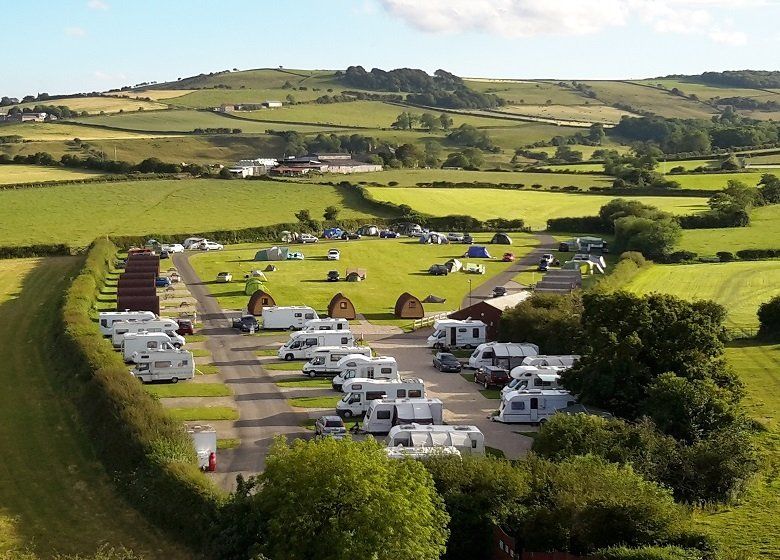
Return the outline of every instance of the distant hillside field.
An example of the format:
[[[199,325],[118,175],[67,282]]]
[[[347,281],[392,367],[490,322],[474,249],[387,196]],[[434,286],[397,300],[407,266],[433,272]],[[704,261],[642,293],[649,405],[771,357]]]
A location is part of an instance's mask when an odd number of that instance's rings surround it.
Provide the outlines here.
[[[676,88],[687,95],[695,94],[699,99],[706,100],[710,100],[716,97],[722,98],[735,97],[747,97],[765,101],[774,100],[780,102],[780,93],[773,93],[765,90],[746,88],[729,87],[698,83],[683,80],[663,79],[647,79],[645,80],[637,80],[636,83],[657,87],[660,84],[669,90]]]
[[[702,103],[689,100],[655,88],[632,83],[612,81],[586,81],[582,83],[591,87],[597,96],[598,100],[610,105],[621,104],[648,111],[669,118],[694,118],[709,119],[712,115],[716,114],[716,110]]]
[[[713,255],[719,251],[726,251],[733,252],[743,249],[768,248],[776,249],[780,248],[780,205],[772,205],[751,210],[751,223],[748,227],[688,230],[684,230],[682,239],[678,245],[682,249],[693,251],[703,255]]]
[[[91,97],[79,97],[59,99],[26,103],[17,106],[21,108],[32,108],[37,105],[67,106],[70,110],[79,112],[86,111],[91,114],[97,114],[101,112],[110,113],[116,113],[120,111],[129,112],[143,110],[154,110],[167,108],[167,105],[159,103],[146,101],[123,98],[118,98],[106,96],[95,96]]]
[[[25,140],[36,141],[46,141],[69,140],[76,138],[88,140],[111,138],[147,138],[154,135],[150,133],[139,133],[128,131],[115,131],[62,122],[60,123],[35,123],[13,124],[0,124],[0,136],[10,136],[17,135],[22,136]],[[117,114],[117,118],[125,116]],[[0,145],[1,151],[4,145]]]
[[[514,80],[470,79],[464,79],[467,86],[482,93],[493,93],[507,100],[511,104],[526,105],[543,105],[548,102],[560,105],[581,105],[588,99],[574,90],[545,82]]]
[[[103,174],[97,172],[93,172],[86,170],[75,170],[53,167],[46,167],[34,165],[0,165],[0,184],[6,184],[65,180],[73,180],[98,177]]]
[[[609,123],[613,124],[618,122],[622,116],[637,116],[632,113],[597,103],[598,104],[578,105],[512,105],[501,108],[502,112],[513,114],[562,120]]]

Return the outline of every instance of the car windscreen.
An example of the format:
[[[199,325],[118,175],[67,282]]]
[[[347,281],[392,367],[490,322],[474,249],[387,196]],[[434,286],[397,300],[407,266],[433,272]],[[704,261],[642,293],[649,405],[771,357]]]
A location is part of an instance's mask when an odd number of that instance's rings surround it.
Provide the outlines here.
[[[343,422],[341,420],[337,420],[333,419],[335,420],[328,420],[325,422],[325,426],[328,427],[341,427],[343,426]]]

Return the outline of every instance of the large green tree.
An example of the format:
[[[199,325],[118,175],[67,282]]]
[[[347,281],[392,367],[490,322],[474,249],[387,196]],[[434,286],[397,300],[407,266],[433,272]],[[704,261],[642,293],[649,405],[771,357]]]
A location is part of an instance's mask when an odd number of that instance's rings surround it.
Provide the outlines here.
[[[536,293],[516,306],[505,311],[500,318],[498,338],[502,341],[524,341],[533,342],[540,347],[540,352],[546,354],[575,354],[579,352],[582,339],[580,320],[582,313],[582,299],[578,292],[567,295]]]

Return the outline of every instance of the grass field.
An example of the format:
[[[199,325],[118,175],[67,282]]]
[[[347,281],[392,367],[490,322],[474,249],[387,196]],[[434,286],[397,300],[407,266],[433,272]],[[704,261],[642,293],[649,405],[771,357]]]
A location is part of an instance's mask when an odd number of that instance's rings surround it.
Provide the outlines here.
[[[505,99],[512,104],[523,105],[545,105],[548,100],[552,103],[562,105],[582,105],[587,99],[576,92],[553,84],[543,82],[481,79],[466,79],[466,85],[474,90],[486,93],[493,93]]]
[[[584,83],[592,88],[596,92],[598,100],[611,105],[619,103],[646,110],[668,118],[698,118],[707,119],[716,113],[715,109],[701,103],[670,94],[661,90],[632,83],[613,81],[585,81]]]
[[[331,388],[331,380],[323,378],[318,378],[308,379],[300,377],[290,377],[292,378],[283,379],[275,382],[276,385],[283,388]]]
[[[101,234],[181,233],[222,229],[231,229],[296,221],[293,214],[304,207],[310,209],[312,216],[319,219],[327,206],[335,205],[341,208],[340,218],[366,216],[370,213],[361,200],[338,187],[260,181],[162,180],[103,184],[65,185],[39,189],[0,191],[0,235],[4,244],[13,245],[55,242],[85,246]]]
[[[286,96],[291,94],[296,102],[310,102],[326,93],[322,91],[317,92],[312,90],[302,91],[266,88],[262,89],[253,88],[239,89],[221,89],[205,89],[194,91],[185,95],[167,100],[170,105],[197,108],[210,108],[217,107],[223,104],[235,104],[246,103],[259,104],[266,100],[278,100],[286,103]]]
[[[508,218],[522,218],[534,229],[544,229],[547,219],[557,217],[571,217],[595,215],[602,206],[614,198],[610,196],[475,188],[447,188],[425,189],[369,187],[368,190],[375,199],[388,201],[398,204],[406,204],[418,211],[439,216],[454,214],[468,214],[482,220],[499,217]],[[693,197],[622,197],[628,199],[636,199],[675,214],[690,214],[706,209],[705,199]]]
[[[174,384],[162,384],[144,385],[145,389],[151,394],[159,398],[196,397],[213,397],[230,396],[232,393],[229,387],[221,383],[178,383]]]
[[[114,546],[124,545],[147,558],[184,558],[189,556],[167,543],[155,528],[149,525],[114,493],[111,482],[91,450],[90,443],[78,423],[78,413],[67,400],[67,391],[57,382],[58,366],[62,360],[50,343],[34,344],[30,340],[52,341],[57,333],[60,297],[66,281],[75,273],[78,259],[58,258],[42,260],[0,260],[0,377],[3,387],[3,404],[0,408],[0,448],[4,451],[0,467],[0,557],[7,551],[30,548],[44,559],[58,554],[92,554],[102,542]],[[8,558],[17,558],[10,552]]]
[[[321,70],[305,70],[289,69],[261,68],[230,72],[220,72],[207,75],[205,74],[184,79],[173,82],[163,83],[145,89],[151,91],[158,89],[201,88],[213,88],[217,86],[227,86],[234,89],[244,87],[250,89],[280,89],[287,81],[296,86],[306,84],[319,75],[327,79],[333,78],[333,71]]]
[[[666,178],[679,182],[682,189],[711,190],[721,190],[727,186],[728,181],[733,180],[741,181],[749,186],[756,186],[764,173],[754,172],[742,172],[740,173],[714,173],[690,175],[668,175]]]
[[[333,396],[305,397],[297,397],[288,399],[287,401],[290,406],[297,408],[312,408],[335,409],[337,403],[342,397],[342,395],[337,395]]]
[[[702,255],[713,255],[719,251],[727,251],[734,252],[741,249],[764,248],[780,248],[780,205],[773,205],[754,209],[751,213],[751,223],[749,227],[687,230],[683,230],[682,238],[678,245],[679,248],[696,252]]]
[[[776,295],[780,294],[780,261],[754,261],[747,262],[713,263],[685,265],[653,265],[643,270],[626,286],[627,290],[641,294],[656,292],[667,293],[689,300],[700,299],[714,300],[724,306],[728,312],[726,324],[731,327],[758,327],[756,313],[758,306]]]
[[[392,310],[398,296],[406,290],[423,299],[430,293],[447,299],[445,304],[424,304],[426,312],[431,313],[458,309],[463,298],[468,292],[470,279],[474,287],[490,281],[491,277],[505,269],[510,264],[492,260],[486,262],[487,273],[483,276],[459,274],[436,277],[426,274],[431,264],[444,262],[450,258],[461,258],[465,250],[464,245],[422,245],[415,239],[368,239],[346,242],[323,242],[294,248],[305,253],[306,260],[273,263],[279,268],[276,272],[268,273],[266,287],[279,305],[309,305],[323,315],[334,293],[341,292],[351,299],[357,310],[369,320],[405,325],[412,321],[393,319]],[[194,268],[224,309],[240,309],[246,306],[248,298],[243,291],[243,280],[227,284],[213,282],[218,272],[228,271],[233,273],[233,277],[242,279],[245,273],[253,269],[264,268],[265,264],[251,260],[261,245],[253,244],[236,246],[219,253],[206,253],[193,256],[190,260]],[[368,280],[353,283],[325,281],[327,271],[335,269],[341,271],[343,278],[346,268],[366,268]],[[512,235],[515,243],[511,250],[520,257],[531,250],[534,241],[529,235]],[[341,260],[337,262],[325,260],[327,250],[334,247],[341,249]],[[489,234],[477,234],[476,241],[485,243],[489,239]],[[497,253],[499,257],[505,251],[503,246]]]
[[[595,123],[596,122],[613,124],[619,122],[623,115],[635,116],[631,113],[598,103],[585,105],[559,105],[555,104],[547,105],[512,105],[501,108],[501,112],[537,117]]]
[[[235,420],[239,420],[239,414],[237,410],[231,407],[217,406],[206,406],[202,407],[170,408],[165,410],[175,419],[181,421],[208,421]]]
[[[116,138],[124,139],[129,138],[149,138],[153,134],[109,130],[63,122],[64,123],[35,123],[13,124],[0,124],[0,136],[10,136],[15,135],[22,136],[25,140],[38,141],[60,141],[78,138],[85,140]]]
[[[780,102],[780,94],[768,92],[764,90],[713,85],[670,79],[648,79],[646,80],[639,80],[635,82],[637,83],[656,87],[660,84],[669,90],[674,88],[678,89],[687,95],[695,95],[702,100],[709,100],[717,97],[721,98],[734,97],[746,97],[761,100],[775,100]]]
[[[155,101],[171,99],[185,95],[196,90],[176,89],[172,89],[168,90],[148,90],[124,91],[118,94],[123,97],[138,98],[149,98]]]
[[[33,165],[0,165],[0,184],[6,184],[49,181],[68,180],[74,180],[92,178],[102,175],[100,172],[92,172],[87,170],[79,171],[54,167],[48,167]]]
[[[160,103],[124,98],[118,98],[106,96],[94,96],[90,97],[79,97],[59,99],[43,103],[58,106],[67,106],[70,110],[80,112],[85,111],[91,114],[96,114],[101,112],[110,113],[115,113],[120,111],[130,112],[142,110],[149,110],[164,109],[168,106]],[[42,103],[36,101],[17,105],[22,108],[31,108]]]

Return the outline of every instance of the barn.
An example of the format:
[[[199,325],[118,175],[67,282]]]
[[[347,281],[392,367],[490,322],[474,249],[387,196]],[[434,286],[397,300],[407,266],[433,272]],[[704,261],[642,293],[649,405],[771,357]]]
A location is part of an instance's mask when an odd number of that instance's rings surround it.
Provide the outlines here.
[[[424,309],[421,301],[416,297],[406,292],[397,299],[395,306],[394,313],[397,318],[412,319],[418,319],[424,317]]]
[[[264,307],[271,307],[277,305],[273,297],[268,293],[261,289],[256,291],[251,296],[247,308],[248,313],[252,315],[258,316],[262,315],[262,311]]]
[[[328,315],[332,318],[341,318],[349,320],[353,320],[356,319],[356,311],[352,301],[340,292],[333,296],[328,306]]]

